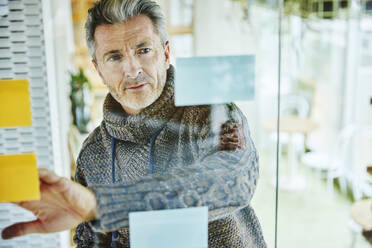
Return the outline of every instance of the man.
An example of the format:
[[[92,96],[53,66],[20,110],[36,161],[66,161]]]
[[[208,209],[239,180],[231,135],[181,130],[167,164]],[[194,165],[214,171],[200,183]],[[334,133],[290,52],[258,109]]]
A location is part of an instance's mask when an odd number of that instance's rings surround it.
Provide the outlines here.
[[[150,0],[100,0],[90,10],[86,25],[87,41],[95,67],[109,91],[104,104],[104,118],[101,125],[93,131],[84,143],[77,162],[76,180],[85,188],[44,170],[40,171],[42,198],[41,202],[19,204],[35,213],[39,218],[35,223],[17,224],[5,230],[4,237],[12,237],[34,232],[58,231],[78,225],[74,239],[79,247],[129,247],[128,212],[138,211],[181,208],[199,206],[209,206],[209,247],[266,247],[256,215],[249,204],[256,186],[258,174],[258,160],[255,148],[250,136],[246,119],[237,107],[233,104],[206,106],[174,107],[174,67],[169,63],[170,47],[167,38],[166,23],[159,6]]]

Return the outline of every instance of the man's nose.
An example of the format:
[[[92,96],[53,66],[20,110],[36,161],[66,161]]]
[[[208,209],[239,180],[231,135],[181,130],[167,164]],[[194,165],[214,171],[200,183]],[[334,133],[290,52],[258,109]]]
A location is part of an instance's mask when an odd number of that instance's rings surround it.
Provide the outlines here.
[[[125,61],[123,66],[124,68],[124,74],[125,78],[130,79],[134,79],[138,77],[142,72],[142,68],[141,65],[135,56],[129,56]]]

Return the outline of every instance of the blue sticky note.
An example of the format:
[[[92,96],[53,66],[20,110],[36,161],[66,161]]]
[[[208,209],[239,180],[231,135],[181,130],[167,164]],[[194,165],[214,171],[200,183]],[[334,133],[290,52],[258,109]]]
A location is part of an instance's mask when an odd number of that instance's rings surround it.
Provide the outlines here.
[[[252,100],[254,97],[254,55],[243,55],[241,56],[198,57],[186,58],[180,58],[176,59],[175,88],[175,102],[176,106],[204,105],[213,104]]]
[[[176,248],[208,248],[208,207],[196,207],[194,208],[150,211],[142,212],[135,212],[129,213],[130,245],[133,248]]]

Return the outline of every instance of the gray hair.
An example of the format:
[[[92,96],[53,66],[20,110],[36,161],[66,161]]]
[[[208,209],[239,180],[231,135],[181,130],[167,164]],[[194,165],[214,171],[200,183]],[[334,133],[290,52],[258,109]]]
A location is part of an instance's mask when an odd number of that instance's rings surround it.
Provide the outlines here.
[[[142,14],[147,16],[152,22],[156,31],[160,37],[163,47],[168,39],[166,21],[160,6],[156,2],[149,0],[98,0],[88,12],[88,17],[85,25],[86,35],[86,39],[89,51],[93,59],[96,61],[95,52],[95,43],[94,36],[95,30],[99,25],[108,24],[122,24],[134,17]]]

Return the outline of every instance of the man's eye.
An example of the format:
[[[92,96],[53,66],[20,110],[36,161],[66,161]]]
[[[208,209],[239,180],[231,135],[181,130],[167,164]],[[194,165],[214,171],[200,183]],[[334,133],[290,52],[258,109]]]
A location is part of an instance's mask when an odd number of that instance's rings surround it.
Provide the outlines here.
[[[110,57],[109,56],[109,61],[117,61],[121,59],[121,56],[119,55],[114,55]]]
[[[150,52],[151,51],[150,48],[142,48],[144,49],[140,49],[138,53],[141,54],[146,54]]]

